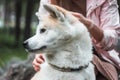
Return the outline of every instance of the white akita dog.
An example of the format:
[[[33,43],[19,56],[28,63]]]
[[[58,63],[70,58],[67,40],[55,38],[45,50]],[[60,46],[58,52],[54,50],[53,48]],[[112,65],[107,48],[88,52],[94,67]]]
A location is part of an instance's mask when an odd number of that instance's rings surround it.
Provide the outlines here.
[[[38,13],[39,14],[37,14],[40,21],[38,26],[37,28],[36,35],[25,41],[24,44],[25,48],[30,52],[37,53],[44,53],[45,63],[42,64],[41,67],[40,71],[36,73],[32,80],[95,80],[94,67],[92,63],[91,63],[93,55],[92,54],[92,45],[90,35],[86,27],[75,17],[68,11],[55,5],[54,5],[47,4],[43,5],[44,9],[50,14],[47,14],[45,13],[44,17]]]

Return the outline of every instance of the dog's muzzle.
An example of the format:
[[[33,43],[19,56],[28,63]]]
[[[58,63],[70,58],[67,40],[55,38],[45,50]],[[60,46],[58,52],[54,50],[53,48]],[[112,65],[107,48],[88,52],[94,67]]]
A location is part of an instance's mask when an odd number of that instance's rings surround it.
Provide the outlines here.
[[[23,45],[25,49],[29,49],[28,43],[29,42],[25,41],[24,40]]]
[[[40,48],[36,49],[31,49],[29,46],[29,45],[28,41],[24,41],[23,44],[24,47],[27,51],[32,52],[36,52],[41,50],[41,51],[47,48],[47,46],[41,46]]]

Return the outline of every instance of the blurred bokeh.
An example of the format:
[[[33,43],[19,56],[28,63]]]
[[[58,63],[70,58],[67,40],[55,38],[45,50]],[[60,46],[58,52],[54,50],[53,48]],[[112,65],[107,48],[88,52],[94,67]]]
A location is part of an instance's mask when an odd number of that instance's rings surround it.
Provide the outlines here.
[[[13,58],[25,59],[27,58],[27,54],[24,49],[22,45],[23,41],[29,37],[33,34],[34,34],[34,31],[38,22],[37,17],[35,15],[35,11],[36,13],[38,8],[39,2],[39,0],[0,0],[0,66],[4,66],[8,60],[9,61],[11,58],[15,57]]]
[[[38,23],[38,20],[36,16],[35,17],[35,12],[37,12],[39,5],[40,0],[0,0],[0,68],[6,65],[11,60],[15,61],[18,60],[26,60],[28,56],[27,52],[25,50],[22,45],[23,41],[27,39],[34,34],[36,27]],[[120,51],[120,47],[118,45],[117,50]],[[120,0],[118,0],[118,5],[120,2]],[[11,80],[13,80],[12,78]]]

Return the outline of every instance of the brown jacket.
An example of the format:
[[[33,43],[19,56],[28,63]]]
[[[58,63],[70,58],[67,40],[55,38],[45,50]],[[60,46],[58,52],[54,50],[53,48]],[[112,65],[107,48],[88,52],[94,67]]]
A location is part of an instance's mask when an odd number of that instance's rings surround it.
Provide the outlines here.
[[[93,63],[95,66],[98,72],[98,75],[96,72],[97,79],[95,80],[118,80],[118,75],[116,70],[114,66],[111,64],[107,62],[100,60],[95,54],[93,58]]]

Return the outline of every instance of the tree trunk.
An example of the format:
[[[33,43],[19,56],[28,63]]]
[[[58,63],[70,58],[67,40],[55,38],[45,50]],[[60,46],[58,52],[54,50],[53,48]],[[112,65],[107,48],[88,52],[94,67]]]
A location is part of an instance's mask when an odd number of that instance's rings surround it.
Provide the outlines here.
[[[20,0],[14,0],[16,1],[15,4],[15,9],[16,15],[15,14],[16,18],[15,24],[16,22],[15,27],[15,42],[16,40],[15,45],[18,46],[19,45],[20,35],[21,30],[20,27],[20,23],[21,13],[22,5],[22,1]]]
[[[4,27],[6,28],[10,25],[8,25],[10,20],[10,16],[11,10],[10,12],[11,8],[10,10],[11,6],[10,8],[10,1],[5,0],[4,5]]]
[[[32,17],[32,13],[34,9],[34,2],[35,4],[34,0],[27,0],[26,16],[25,24],[24,35],[24,40],[28,39],[30,37],[31,33],[31,25]]]

